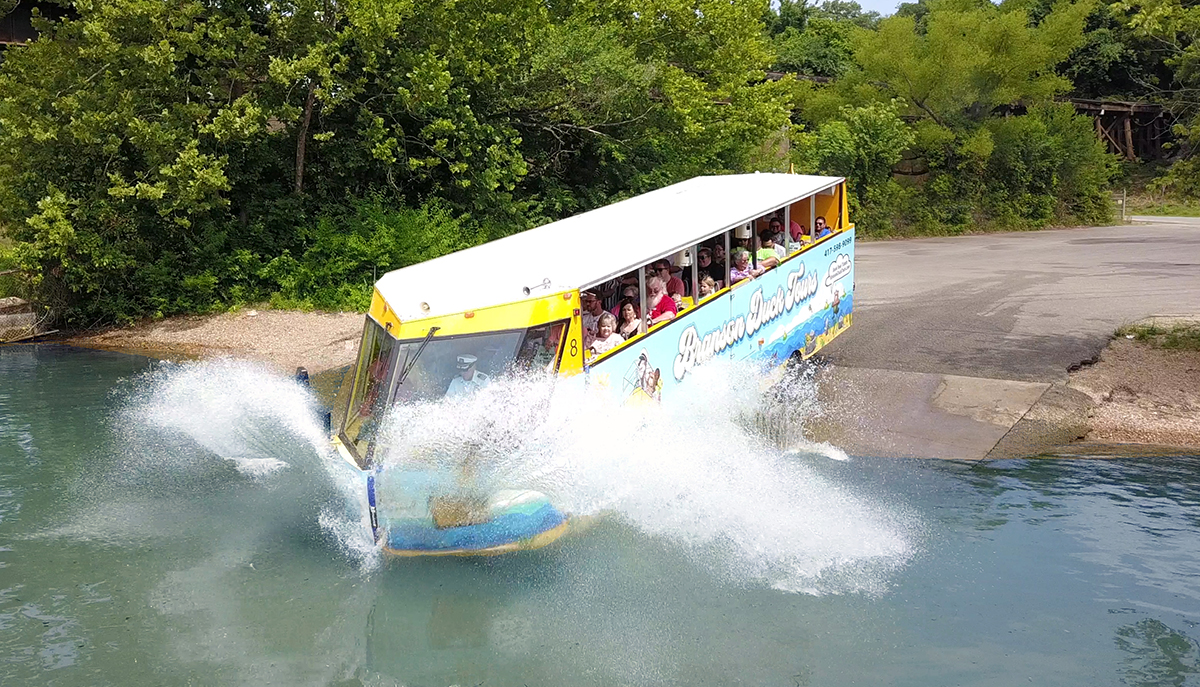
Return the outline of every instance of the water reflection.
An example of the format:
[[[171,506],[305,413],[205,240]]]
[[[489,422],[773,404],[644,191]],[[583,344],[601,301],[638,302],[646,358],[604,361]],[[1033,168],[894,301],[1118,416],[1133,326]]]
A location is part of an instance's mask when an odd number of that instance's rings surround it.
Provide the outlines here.
[[[712,576],[697,573],[684,550],[663,550],[658,543],[614,522],[590,530],[587,540],[509,560],[396,562],[382,580],[366,628],[368,671],[403,684],[527,684],[531,685],[694,684],[765,684],[778,679],[782,665],[792,676],[804,670],[818,629],[795,620],[804,598],[765,590],[733,590]]]
[[[1173,629],[1157,619],[1149,618],[1119,628],[1116,634],[1116,646],[1128,655],[1123,661],[1123,683],[1137,687],[1153,687],[1182,686],[1188,683],[1189,676],[1200,673],[1200,647],[1195,640],[1183,633]]]

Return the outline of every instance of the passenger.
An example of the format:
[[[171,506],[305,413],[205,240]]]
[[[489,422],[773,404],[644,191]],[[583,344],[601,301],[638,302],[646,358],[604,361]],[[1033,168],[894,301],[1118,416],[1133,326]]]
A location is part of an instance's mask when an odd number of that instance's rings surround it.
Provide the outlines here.
[[[713,266],[720,275],[714,274],[714,279],[720,284],[725,278],[726,256],[725,248],[723,243],[716,243],[713,247]]]
[[[779,218],[773,218],[769,224],[769,228],[776,253],[776,257],[781,261],[787,257],[788,252],[784,244],[786,237],[783,228],[783,221]]]
[[[621,288],[621,280],[619,277],[611,279],[592,288],[591,291],[596,294],[601,303],[602,308],[612,307],[618,298]]]
[[[813,239],[808,234],[803,226],[793,221],[789,233],[789,242],[787,247],[790,252],[800,251],[808,245],[812,243]]]
[[[794,220],[791,219],[789,229],[790,237],[793,242],[800,243],[811,241],[811,238],[807,234],[805,227]]]
[[[596,335],[599,319],[604,312],[600,300],[596,294],[587,290],[581,295],[582,313],[581,318],[584,331],[593,337]]]
[[[667,294],[671,296],[678,304],[678,299],[685,295],[685,286],[683,282],[679,277],[672,275],[672,266],[669,260],[664,259],[656,262],[656,272],[658,277],[662,279],[665,285]]]
[[[820,239],[831,234],[832,233],[830,229],[826,224],[826,220],[822,215],[815,218],[814,230],[815,234],[815,239]]]
[[[388,375],[388,363],[390,359],[390,352],[377,351],[375,358],[368,367],[364,399],[357,412],[358,416],[363,417],[373,416],[379,410],[376,406],[382,391],[387,386],[385,382]]]
[[[678,307],[682,309],[683,297],[690,295],[691,287],[690,283],[684,281],[682,277],[684,273],[683,267],[672,265],[669,269],[672,276],[668,283],[668,292],[676,301]],[[671,285],[676,283],[684,288],[671,291]]]
[[[714,264],[712,257],[712,249],[703,245],[697,252],[697,267],[698,275],[702,278],[707,275],[711,277],[714,281],[718,281],[724,278],[724,271],[723,267],[719,268]]]
[[[696,274],[703,276],[709,273],[713,268],[713,249],[707,246],[700,246],[696,251]]]
[[[762,268],[750,266],[750,253],[744,249],[739,249],[733,253],[733,267],[731,270],[731,283],[734,284],[744,280],[759,276],[766,270]]]
[[[779,265],[780,259],[775,249],[774,238],[772,231],[768,229],[759,236],[761,248],[756,252],[758,267],[764,269],[769,269]]]
[[[639,303],[639,293],[637,285],[631,286],[624,286],[621,298],[609,312],[620,320],[620,313],[623,303],[627,301],[634,303]]]
[[[562,331],[562,325],[550,325],[547,330],[533,359],[533,363],[537,369],[552,373],[555,369],[558,357]]]
[[[637,292],[639,288],[638,272],[635,270],[626,274],[620,279],[621,287],[617,295],[617,301],[630,296],[627,295],[631,288],[634,292],[632,296],[636,301],[638,296]]]
[[[597,336],[590,347],[594,354],[600,354],[608,351],[625,341],[624,337],[615,331],[617,323],[615,318],[611,313],[603,312],[599,319]]]
[[[625,339],[631,338],[637,335],[639,330],[640,313],[638,311],[638,307],[633,299],[623,299],[618,306],[617,329],[617,333]]]
[[[674,299],[667,293],[665,282],[660,278],[656,277],[647,281],[647,305],[650,309],[648,316],[648,322],[650,326],[673,319],[678,312]]]
[[[709,273],[701,277],[698,287],[699,297],[701,299],[705,298],[715,293],[717,289],[716,282]]]
[[[461,374],[450,381],[445,397],[450,398],[465,396],[470,394],[486,385],[489,380],[488,376],[476,370],[477,357],[469,354],[457,356],[457,368]]]

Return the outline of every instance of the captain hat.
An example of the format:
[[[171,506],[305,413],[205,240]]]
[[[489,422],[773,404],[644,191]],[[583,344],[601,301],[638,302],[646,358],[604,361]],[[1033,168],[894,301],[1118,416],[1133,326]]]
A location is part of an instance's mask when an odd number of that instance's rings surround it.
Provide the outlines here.
[[[457,357],[457,365],[458,369],[467,369],[477,362],[477,357],[469,354],[464,354]]]

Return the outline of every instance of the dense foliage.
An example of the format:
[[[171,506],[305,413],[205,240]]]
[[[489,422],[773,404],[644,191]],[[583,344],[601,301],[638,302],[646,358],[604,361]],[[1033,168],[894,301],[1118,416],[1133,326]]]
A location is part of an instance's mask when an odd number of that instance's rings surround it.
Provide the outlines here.
[[[1180,159],[1159,182],[1160,186],[1186,199],[1200,199],[1200,118],[1200,4],[1186,0],[1127,0],[1113,5],[1115,11],[1122,12],[1135,35],[1150,41],[1163,54],[1162,65],[1169,69],[1170,77],[1154,84],[1159,87],[1156,93],[1170,104],[1176,123],[1174,128],[1182,149]]]
[[[15,243],[15,259],[47,294],[65,294],[59,304],[69,318],[83,323],[206,309],[269,297],[324,306],[363,305],[372,274],[694,175],[757,169],[774,148],[764,144],[788,130],[789,84],[762,79],[773,57],[760,25],[765,4],[714,0],[630,0],[548,3],[537,0],[227,0],[77,0],[71,18],[40,24],[40,40],[6,54],[0,73],[0,224]]]
[[[1044,8],[1019,0],[1007,0],[997,5],[977,0],[921,0],[886,18],[839,24],[849,32],[850,51],[833,73],[840,77],[826,84],[799,83],[797,119],[808,129],[794,155],[801,168],[848,176],[854,182],[856,221],[868,233],[951,233],[987,227],[1015,228],[1105,221],[1110,215],[1107,185],[1117,166],[1093,132],[1091,119],[1076,115],[1069,104],[1055,104],[1055,97],[1070,92],[1073,83],[1058,68],[1085,43],[1085,24],[1094,7],[1086,2],[1059,2]]]
[[[1190,107],[1200,86],[1197,7],[1189,0],[1131,0],[1111,6],[1088,0],[920,0],[883,19],[847,0],[808,5],[802,0],[199,0],[66,0],[65,18],[39,21],[40,40],[5,53],[0,68],[0,266],[12,267],[68,320],[84,324],[207,310],[255,301],[324,308],[365,307],[374,275],[699,174],[788,169],[843,175],[851,179],[855,219],[866,235],[1093,222],[1108,218],[1107,183],[1119,169],[1085,119],[1055,100],[1062,95],[1168,99],[1176,112],[1183,159],[1162,183],[1200,195],[1200,169],[1187,157],[1200,140],[1200,127]]]

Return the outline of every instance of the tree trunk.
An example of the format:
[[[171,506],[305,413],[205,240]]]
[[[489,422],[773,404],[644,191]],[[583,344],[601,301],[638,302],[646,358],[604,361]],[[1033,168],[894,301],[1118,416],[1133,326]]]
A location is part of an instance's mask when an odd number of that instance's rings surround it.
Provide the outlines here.
[[[305,102],[303,118],[298,134],[296,154],[295,193],[300,194],[303,189],[303,179],[305,160],[307,134],[310,124],[315,101],[315,95],[316,83],[311,83]]]
[[[1133,113],[1129,111],[1124,118],[1124,135],[1126,151],[1126,156],[1128,160],[1132,161],[1136,160],[1136,156],[1133,136],[1132,131],[1132,121]]]

